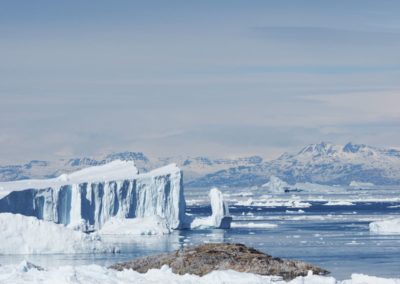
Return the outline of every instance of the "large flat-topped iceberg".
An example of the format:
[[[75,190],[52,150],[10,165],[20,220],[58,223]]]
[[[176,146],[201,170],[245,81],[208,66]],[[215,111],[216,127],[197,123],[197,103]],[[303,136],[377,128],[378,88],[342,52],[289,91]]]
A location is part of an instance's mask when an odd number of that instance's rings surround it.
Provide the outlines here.
[[[136,232],[164,233],[174,229],[189,228],[230,228],[231,219],[228,208],[223,199],[222,193],[215,188],[211,190],[210,195],[212,210],[212,216],[205,218],[196,218],[185,214],[186,207],[183,190],[183,179],[181,170],[174,164],[157,169],[147,173],[139,174],[133,162],[125,161],[114,161],[108,164],[88,168],[69,174],[64,174],[56,178],[44,180],[28,180],[0,183],[0,212],[15,213],[35,217],[85,231],[100,230],[106,222],[110,222],[103,231],[109,234],[119,230],[130,233]],[[154,222],[146,222],[146,228],[129,228],[133,226],[141,226],[140,220],[158,220]],[[122,222],[123,219],[139,219],[134,221],[130,220]]]
[[[112,218],[140,218],[157,216],[165,219],[168,228],[175,229],[183,227],[185,220],[185,203],[182,184],[182,173],[176,165],[171,165],[143,174],[139,174],[133,162],[115,161],[108,164],[89,168],[53,179],[43,180],[30,180],[0,183],[0,191],[4,192],[4,196],[0,201],[0,212],[17,213],[80,228],[85,231],[100,229],[105,222]]]

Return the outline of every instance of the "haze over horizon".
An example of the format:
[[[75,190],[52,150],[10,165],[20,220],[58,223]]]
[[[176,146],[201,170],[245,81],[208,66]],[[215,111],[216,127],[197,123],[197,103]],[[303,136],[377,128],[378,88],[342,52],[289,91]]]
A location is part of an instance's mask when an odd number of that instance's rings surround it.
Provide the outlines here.
[[[400,147],[400,52],[400,1],[349,0],[345,1],[252,1],[148,1],[139,3],[134,1],[68,1],[56,2],[48,0],[30,1],[2,1],[0,12],[0,153],[1,164],[23,162],[32,159],[54,159],[62,157],[91,156],[126,150],[139,151],[151,156],[202,155],[222,157],[258,154],[271,159],[286,151],[296,151],[308,144],[323,141],[344,144],[349,141],[383,147]]]

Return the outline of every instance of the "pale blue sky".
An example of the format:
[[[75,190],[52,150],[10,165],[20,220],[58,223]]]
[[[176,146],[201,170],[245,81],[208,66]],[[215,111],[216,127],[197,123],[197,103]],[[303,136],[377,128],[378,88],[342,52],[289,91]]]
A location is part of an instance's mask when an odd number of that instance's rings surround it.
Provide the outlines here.
[[[50,159],[65,156],[92,155],[121,150],[143,151],[153,156],[194,155],[229,156],[260,154],[268,158],[301,147],[305,144],[326,140],[339,143],[351,141],[382,146],[400,147],[400,133],[400,1],[370,0],[227,1],[10,1],[0,0],[0,163],[18,162],[35,158]]]

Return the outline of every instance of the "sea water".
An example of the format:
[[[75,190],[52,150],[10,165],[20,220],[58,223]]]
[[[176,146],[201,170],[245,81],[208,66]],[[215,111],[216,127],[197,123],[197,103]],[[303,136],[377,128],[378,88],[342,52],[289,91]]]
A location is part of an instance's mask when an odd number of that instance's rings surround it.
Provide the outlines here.
[[[45,267],[64,265],[98,264],[106,266],[143,256],[169,252],[188,246],[211,242],[243,243],[275,257],[303,260],[312,263],[330,271],[332,275],[338,279],[350,278],[351,273],[364,273],[369,275],[400,278],[400,235],[376,235],[369,232],[369,223],[380,218],[400,217],[400,201],[396,200],[397,192],[391,191],[379,201],[371,201],[370,197],[366,203],[357,198],[352,197],[353,205],[325,206],[332,196],[324,195],[325,201],[311,201],[319,198],[296,194],[295,199],[309,203],[306,208],[292,208],[292,206],[279,206],[279,202],[275,202],[275,206],[241,205],[234,190],[226,190],[234,228],[227,230],[188,230],[174,231],[171,235],[151,236],[110,236],[102,238],[107,242],[115,244],[121,249],[121,253],[114,254],[34,255],[26,255],[0,256],[0,264],[17,263],[24,259]],[[187,193],[188,200],[197,200],[187,205],[187,213],[199,216],[208,216],[211,212],[211,208],[206,203],[206,191],[192,190]],[[251,197],[256,202],[260,200],[271,200],[269,196],[255,195]],[[292,200],[294,195],[281,195],[278,200],[285,198]],[[249,197],[241,195],[242,201]]]

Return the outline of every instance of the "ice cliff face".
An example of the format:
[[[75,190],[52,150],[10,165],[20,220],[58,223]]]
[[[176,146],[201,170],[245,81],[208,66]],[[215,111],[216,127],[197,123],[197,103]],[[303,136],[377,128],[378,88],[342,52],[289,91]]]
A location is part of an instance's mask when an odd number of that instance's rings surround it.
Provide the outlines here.
[[[69,175],[63,175],[58,178],[47,180],[31,180],[6,183],[0,183],[0,190],[4,196],[0,201],[0,212],[18,213],[29,216],[34,216],[41,219],[80,228],[85,231],[100,229],[103,224],[111,218],[129,218],[158,216],[165,219],[170,229],[176,229],[184,226],[185,214],[185,203],[182,184],[182,174],[179,168],[173,164],[145,174],[138,174],[133,162],[115,161],[101,166],[92,167]]]

